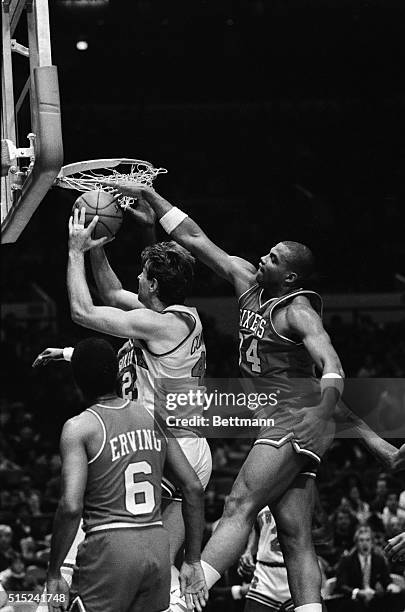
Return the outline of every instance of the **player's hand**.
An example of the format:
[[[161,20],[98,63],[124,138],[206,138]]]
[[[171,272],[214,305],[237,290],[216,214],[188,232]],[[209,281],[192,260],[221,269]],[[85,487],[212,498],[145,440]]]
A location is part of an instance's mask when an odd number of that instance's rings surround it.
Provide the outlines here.
[[[120,206],[131,215],[137,223],[148,227],[154,226],[156,218],[156,214],[148,203],[144,198],[138,198],[133,205],[125,205]]]
[[[84,252],[93,248],[104,245],[114,239],[113,238],[103,237],[96,240],[92,239],[91,235],[97,224],[99,217],[96,215],[85,229],[85,207],[80,208],[82,209],[75,208],[72,215],[69,219],[69,248],[71,251]]]
[[[238,567],[237,572],[242,578],[251,576],[255,569],[255,564],[253,556],[250,551],[245,551],[239,559]]]
[[[112,193],[117,194],[121,196],[126,196],[141,200],[142,199],[147,199],[148,193],[153,193],[153,188],[142,185],[137,184],[132,181],[126,180],[120,180],[116,181],[107,179],[101,182],[102,185],[112,188]]]
[[[37,356],[32,364],[33,368],[47,365],[50,361],[57,360],[63,360],[63,348],[47,348]]]
[[[66,580],[61,575],[57,578],[47,578],[46,589],[48,600],[48,612],[54,612],[60,610],[67,610],[69,602],[69,586]]]
[[[403,444],[396,452],[392,460],[392,468],[394,471],[397,470],[405,470],[405,444]]]
[[[186,604],[188,610],[197,610],[197,612],[201,612],[208,599],[208,592],[202,567],[200,562],[188,563],[184,561],[180,570],[179,583],[180,581],[181,596],[185,598]]]
[[[403,532],[389,539],[388,543],[384,549],[384,551],[390,560],[393,561],[403,560],[405,557],[405,532]]]
[[[319,405],[307,407],[293,411],[291,411],[294,418],[294,424],[293,428],[295,437],[301,448],[308,449],[317,448],[321,456],[329,448],[333,440],[335,432],[335,423],[333,418],[330,418],[329,413],[321,403]]]

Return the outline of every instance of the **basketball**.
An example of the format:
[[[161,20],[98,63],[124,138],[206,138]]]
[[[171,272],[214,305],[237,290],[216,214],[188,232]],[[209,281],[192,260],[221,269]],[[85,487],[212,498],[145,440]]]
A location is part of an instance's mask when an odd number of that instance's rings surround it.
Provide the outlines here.
[[[98,239],[104,237],[112,238],[117,233],[121,226],[123,219],[123,212],[118,203],[111,194],[100,190],[89,191],[84,193],[75,201],[72,212],[77,208],[85,207],[86,211],[85,216],[85,227],[92,221],[93,217],[97,215],[99,219],[95,228],[92,234],[92,239]]]

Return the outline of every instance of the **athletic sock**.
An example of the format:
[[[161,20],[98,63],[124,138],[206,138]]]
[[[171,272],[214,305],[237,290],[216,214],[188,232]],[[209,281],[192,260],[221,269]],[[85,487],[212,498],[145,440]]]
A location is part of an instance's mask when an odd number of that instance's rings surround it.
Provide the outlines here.
[[[179,574],[179,570],[174,566],[172,564],[171,569],[171,580],[170,593],[175,592],[179,594],[180,592]]]
[[[217,570],[212,566],[206,562],[202,560],[201,559],[201,563],[205,578],[208,590],[212,588],[212,587],[221,577],[221,576]]]
[[[320,603],[309,603],[311,604],[307,604],[300,606],[294,608],[294,612],[322,612],[322,604]]]

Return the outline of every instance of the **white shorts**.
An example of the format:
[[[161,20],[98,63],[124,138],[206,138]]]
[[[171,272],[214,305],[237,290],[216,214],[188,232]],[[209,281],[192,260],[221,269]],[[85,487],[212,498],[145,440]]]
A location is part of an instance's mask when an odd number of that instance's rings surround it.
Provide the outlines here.
[[[177,439],[181,448],[189,463],[196,473],[204,489],[206,488],[210,478],[212,470],[212,460],[210,448],[205,438],[201,438],[196,436],[197,437],[181,437]]]
[[[288,584],[287,571],[285,566],[278,566],[274,564],[269,565],[257,562],[251,584],[248,592],[245,598],[254,600],[264,605],[276,608],[282,604],[286,605],[291,602],[291,596]]]

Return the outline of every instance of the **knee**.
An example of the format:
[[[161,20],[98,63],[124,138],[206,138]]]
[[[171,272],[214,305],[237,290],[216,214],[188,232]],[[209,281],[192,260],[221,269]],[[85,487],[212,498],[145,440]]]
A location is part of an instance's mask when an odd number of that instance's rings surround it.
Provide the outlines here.
[[[285,554],[291,553],[295,553],[300,550],[308,549],[308,545],[312,547],[312,535],[311,526],[305,521],[301,521],[296,517],[283,517],[281,524],[277,524],[277,530],[278,538]]]

